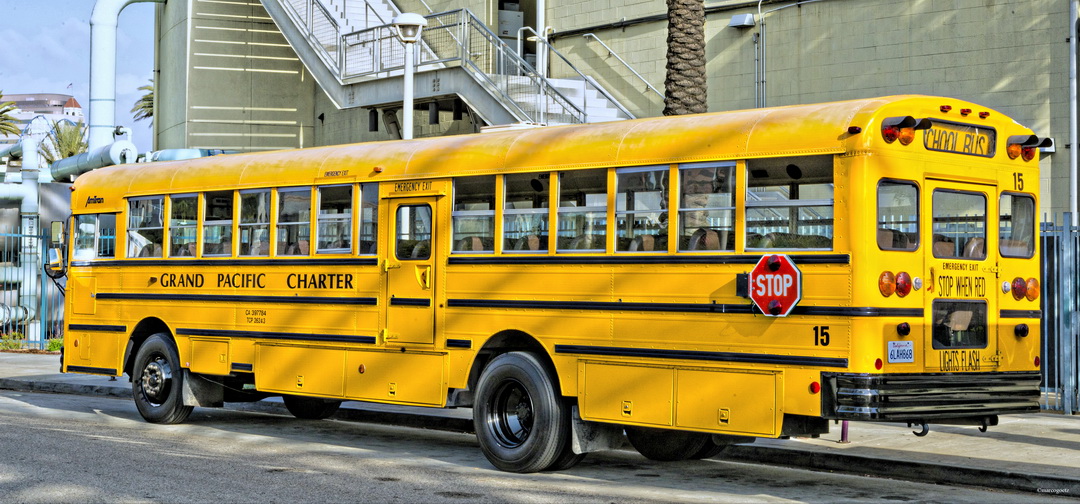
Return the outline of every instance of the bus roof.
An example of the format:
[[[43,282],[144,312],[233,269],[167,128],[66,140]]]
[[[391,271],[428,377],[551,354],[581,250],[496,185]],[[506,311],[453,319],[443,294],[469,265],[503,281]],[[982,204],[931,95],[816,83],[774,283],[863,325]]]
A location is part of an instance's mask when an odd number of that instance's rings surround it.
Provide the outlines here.
[[[96,209],[123,204],[118,200],[128,196],[193,192],[218,189],[383,181],[449,176],[614,166],[643,166],[711,160],[842,153],[849,150],[868,149],[881,135],[848,133],[849,126],[858,126],[866,133],[883,118],[893,116],[940,117],[942,106],[990,112],[987,118],[972,118],[969,122],[1000,128],[1010,128],[998,137],[1032,133],[1004,115],[975,104],[949,98],[903,95],[848,101],[655,118],[593,124],[512,130],[499,132],[407,140],[373,142],[282,151],[217,156],[181,161],[121,165],[84,173],[75,184],[75,201],[104,192],[115,193]]]

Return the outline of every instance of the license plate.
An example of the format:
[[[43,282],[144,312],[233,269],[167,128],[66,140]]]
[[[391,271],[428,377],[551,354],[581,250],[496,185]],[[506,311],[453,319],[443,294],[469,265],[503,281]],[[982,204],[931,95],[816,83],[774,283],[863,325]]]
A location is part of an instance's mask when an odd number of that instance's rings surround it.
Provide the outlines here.
[[[888,341],[888,363],[914,363],[914,348],[913,341]]]

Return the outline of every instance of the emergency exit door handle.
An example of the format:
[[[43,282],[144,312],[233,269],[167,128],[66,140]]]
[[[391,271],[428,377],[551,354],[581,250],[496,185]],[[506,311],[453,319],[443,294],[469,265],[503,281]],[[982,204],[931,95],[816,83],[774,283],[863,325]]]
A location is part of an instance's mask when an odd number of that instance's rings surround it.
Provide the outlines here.
[[[383,263],[383,268],[384,272],[389,272],[389,270],[394,269],[401,268],[401,263],[391,263],[389,259],[385,259]]]

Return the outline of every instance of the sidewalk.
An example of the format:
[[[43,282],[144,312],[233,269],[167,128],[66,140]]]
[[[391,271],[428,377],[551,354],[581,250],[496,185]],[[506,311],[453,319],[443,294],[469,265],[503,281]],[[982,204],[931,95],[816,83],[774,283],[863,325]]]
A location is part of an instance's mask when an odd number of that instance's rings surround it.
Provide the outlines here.
[[[759,439],[756,443],[729,448],[719,457],[746,463],[763,463],[808,469],[870,475],[951,485],[967,485],[1080,498],[1080,417],[1047,414],[1001,416],[1000,424],[981,434],[977,427],[932,425],[928,437],[916,437],[910,428],[900,424],[850,423],[848,444],[840,444],[840,425],[833,426],[832,432],[817,439]],[[0,352],[0,389],[24,391],[108,396],[130,399],[131,389],[126,377],[111,382],[108,377],[59,373],[59,356]],[[341,419],[456,431],[472,431],[471,412],[467,409],[438,409],[392,406],[358,402],[345,402],[336,417]],[[228,403],[230,409],[288,414],[277,398],[250,404]]]

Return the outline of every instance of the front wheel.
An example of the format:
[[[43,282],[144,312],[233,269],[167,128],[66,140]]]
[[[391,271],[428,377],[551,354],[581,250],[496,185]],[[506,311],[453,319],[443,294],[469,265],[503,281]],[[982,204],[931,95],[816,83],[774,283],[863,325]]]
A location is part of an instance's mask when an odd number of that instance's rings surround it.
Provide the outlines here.
[[[559,470],[568,468],[582,458],[571,453],[571,409],[559,394],[547,371],[535,355],[524,352],[511,352],[495,358],[483,372],[479,380],[473,412],[475,429],[481,449],[489,461],[500,470],[522,473],[529,473],[550,469]]]
[[[183,422],[193,410],[193,406],[185,406],[182,399],[183,381],[183,371],[180,367],[178,353],[170,338],[165,333],[157,333],[148,338],[139,349],[134,364],[132,389],[134,401],[141,416],[147,421],[153,423],[173,424]]]

